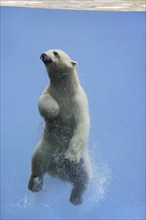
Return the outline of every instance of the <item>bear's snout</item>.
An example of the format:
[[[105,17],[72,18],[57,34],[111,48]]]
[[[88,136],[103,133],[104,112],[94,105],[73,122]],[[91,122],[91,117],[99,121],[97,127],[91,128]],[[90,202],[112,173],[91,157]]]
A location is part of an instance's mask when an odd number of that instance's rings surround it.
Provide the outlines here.
[[[41,60],[45,63],[51,63],[52,61],[52,59],[44,53],[42,53],[40,57]]]

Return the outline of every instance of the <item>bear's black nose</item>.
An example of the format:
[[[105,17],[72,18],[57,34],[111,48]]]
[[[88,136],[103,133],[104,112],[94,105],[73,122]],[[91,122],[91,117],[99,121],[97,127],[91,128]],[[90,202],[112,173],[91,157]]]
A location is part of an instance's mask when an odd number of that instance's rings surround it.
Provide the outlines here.
[[[46,61],[47,57],[47,55],[43,53],[44,54],[41,54],[40,58],[42,61]]]
[[[51,57],[47,55],[44,53],[42,53],[40,57],[41,60],[45,63],[50,63],[48,64],[52,63],[52,61]]]

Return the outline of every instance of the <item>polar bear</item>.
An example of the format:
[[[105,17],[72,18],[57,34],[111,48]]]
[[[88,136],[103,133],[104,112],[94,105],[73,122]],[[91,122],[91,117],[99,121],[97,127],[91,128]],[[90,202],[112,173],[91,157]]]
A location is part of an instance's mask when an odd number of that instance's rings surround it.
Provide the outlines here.
[[[90,179],[92,171],[91,163],[87,148],[87,142],[90,124],[88,102],[86,94],[80,84],[78,76],[75,68],[76,62],[72,60],[65,52],[57,49],[53,49],[41,54],[41,59],[46,67],[50,82],[40,97],[38,103],[38,107],[40,114],[44,119],[45,123],[44,130],[42,138],[38,144],[32,158],[31,170],[31,174],[28,187],[31,191],[36,192],[41,191],[43,184],[43,176],[46,172],[63,180],[71,182],[73,186],[70,197],[70,201],[75,205],[82,204],[82,195],[85,190],[86,189]]]

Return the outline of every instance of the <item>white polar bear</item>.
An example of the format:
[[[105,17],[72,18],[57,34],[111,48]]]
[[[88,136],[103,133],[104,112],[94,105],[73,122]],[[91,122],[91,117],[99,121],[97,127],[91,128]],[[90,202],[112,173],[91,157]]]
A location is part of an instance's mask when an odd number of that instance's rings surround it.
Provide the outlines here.
[[[40,114],[45,119],[45,126],[43,136],[38,145],[32,157],[31,176],[27,187],[32,191],[37,191],[41,190],[43,183],[43,175],[47,172],[51,175],[56,176],[73,184],[73,188],[70,197],[71,202],[76,205],[82,203],[82,195],[88,184],[91,174],[91,165],[90,160],[86,146],[87,142],[90,124],[88,105],[88,101],[85,93],[80,84],[75,67],[76,62],[72,61],[66,53],[60,50],[56,49],[54,50],[50,50],[42,54],[40,58],[44,62],[50,79],[50,84],[39,98],[38,106]]]

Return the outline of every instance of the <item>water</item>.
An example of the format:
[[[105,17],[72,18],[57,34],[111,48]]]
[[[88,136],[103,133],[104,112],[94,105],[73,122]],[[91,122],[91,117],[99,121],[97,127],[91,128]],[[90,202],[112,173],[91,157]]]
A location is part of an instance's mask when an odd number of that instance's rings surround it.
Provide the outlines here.
[[[140,220],[145,219],[145,122],[145,84],[145,58],[144,54],[145,34],[145,26],[144,13],[114,13],[109,12],[97,13],[86,11],[47,10],[11,7],[1,7],[2,28],[1,61],[2,65],[1,78],[2,99],[1,136],[1,219],[87,219],[110,220],[121,219],[125,220],[130,219]],[[45,184],[42,191],[38,193],[33,193],[26,189],[30,173],[30,163],[33,150],[39,139],[41,131],[40,118],[37,109],[38,98],[47,82],[44,72],[39,60],[40,53],[46,48],[62,48],[72,54],[79,64],[79,73],[83,74],[81,78],[84,84],[84,88],[88,95],[91,115],[91,126],[89,148],[93,165],[94,177],[84,196],[83,204],[79,206],[72,205],[69,201],[69,197],[71,190],[71,185],[54,178],[45,177]]]
[[[71,1],[67,0],[62,1],[58,0],[33,0],[25,0],[17,1],[5,0],[1,0],[1,5],[4,6],[11,6],[28,7],[47,8],[56,8],[67,9],[86,10],[102,10],[107,11],[105,10],[120,11],[143,11],[146,9],[144,0],[81,0],[75,0]]]

